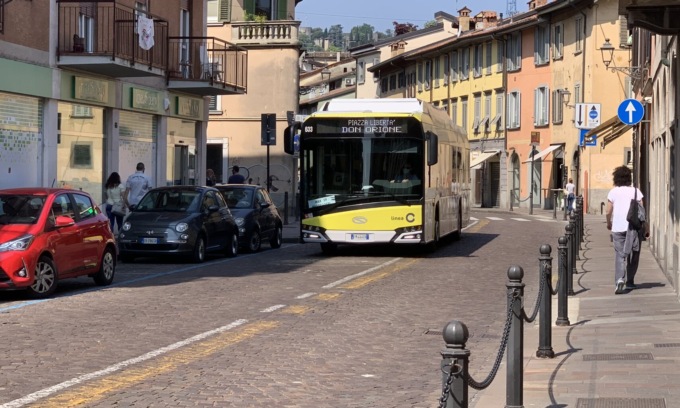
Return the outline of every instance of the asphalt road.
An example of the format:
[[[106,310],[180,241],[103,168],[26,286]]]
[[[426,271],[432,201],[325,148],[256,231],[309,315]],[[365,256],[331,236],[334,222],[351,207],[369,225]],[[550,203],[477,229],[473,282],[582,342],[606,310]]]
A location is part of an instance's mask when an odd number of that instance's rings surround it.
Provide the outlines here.
[[[66,407],[430,407],[437,406],[441,388],[440,352],[444,345],[440,331],[451,318],[463,321],[470,328],[471,374],[479,382],[487,376],[496,357],[506,313],[507,268],[514,263],[525,267],[526,306],[533,309],[538,283],[538,248],[545,243],[551,244],[556,257],[557,237],[564,233],[564,222],[538,217],[486,212],[472,215],[478,219],[457,242],[445,242],[434,254],[407,248],[341,248],[335,257],[325,257],[317,245],[286,244],[275,251],[265,245],[260,253],[243,255],[230,259],[215,257],[200,265],[146,259],[134,264],[119,264],[113,286],[98,288],[88,278],[62,282],[56,297],[38,302],[24,300],[20,293],[0,293],[0,408],[25,406]]]

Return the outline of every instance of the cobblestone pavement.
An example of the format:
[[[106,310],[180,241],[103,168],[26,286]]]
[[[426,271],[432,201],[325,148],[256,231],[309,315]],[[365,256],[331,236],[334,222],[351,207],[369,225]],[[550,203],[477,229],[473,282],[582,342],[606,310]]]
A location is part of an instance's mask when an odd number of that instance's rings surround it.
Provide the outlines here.
[[[458,242],[448,242],[431,254],[407,248],[340,248],[336,257],[324,257],[316,245],[286,244],[280,249],[228,259],[214,258],[202,265],[167,263],[149,260],[119,266],[115,285],[104,289],[95,288],[88,280],[65,282],[56,298],[38,303],[27,302],[18,294],[0,293],[0,406],[167,407],[437,407],[441,389],[440,352],[444,345],[440,331],[451,318],[465,322],[470,330],[471,373],[478,382],[487,376],[495,358],[506,313],[507,268],[512,264],[524,266],[527,303],[533,305],[538,287],[538,247],[549,242],[555,249],[558,236],[564,232],[564,222],[526,216],[530,223],[499,216],[500,220],[487,219],[487,214],[474,214],[477,219]]]

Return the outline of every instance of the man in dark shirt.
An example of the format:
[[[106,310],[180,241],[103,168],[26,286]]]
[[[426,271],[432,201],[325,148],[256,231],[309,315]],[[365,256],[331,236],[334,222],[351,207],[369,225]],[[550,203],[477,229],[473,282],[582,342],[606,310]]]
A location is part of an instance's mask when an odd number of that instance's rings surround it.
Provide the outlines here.
[[[239,174],[239,166],[235,165],[232,169],[232,174],[228,179],[228,184],[244,184],[245,180],[245,178],[243,175]]]

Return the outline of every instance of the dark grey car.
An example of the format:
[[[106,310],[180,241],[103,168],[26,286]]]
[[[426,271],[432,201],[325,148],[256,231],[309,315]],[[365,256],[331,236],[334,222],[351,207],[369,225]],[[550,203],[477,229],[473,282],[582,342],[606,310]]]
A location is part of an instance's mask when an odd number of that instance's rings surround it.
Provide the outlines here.
[[[238,227],[222,195],[215,188],[192,186],[171,186],[155,188],[148,192],[125,220],[118,239],[121,261],[130,262],[136,257],[149,256],[181,255],[189,257],[195,262],[203,262],[207,252],[221,251],[228,257],[236,256],[238,249]]]
[[[268,240],[271,248],[279,248],[282,243],[282,231],[283,225],[282,218],[276,206],[265,188],[257,185],[227,184],[214,186],[223,194],[239,228],[239,245],[250,252],[260,251],[262,240]]]

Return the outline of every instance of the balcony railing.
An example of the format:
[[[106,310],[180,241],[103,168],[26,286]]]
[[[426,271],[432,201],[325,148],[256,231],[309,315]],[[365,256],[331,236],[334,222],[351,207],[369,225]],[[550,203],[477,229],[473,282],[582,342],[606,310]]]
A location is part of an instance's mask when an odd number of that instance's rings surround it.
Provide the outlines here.
[[[193,81],[206,82],[213,87],[228,89],[235,92],[245,92],[247,85],[247,64],[248,54],[247,50],[214,37],[169,37],[169,49],[167,67],[168,81]]]
[[[232,41],[239,45],[258,45],[281,44],[288,44],[293,45],[298,43],[299,37],[299,21],[283,20],[271,20],[273,21],[261,22],[246,21],[244,22],[232,22]]]
[[[168,34],[168,22],[147,13],[143,15],[153,18],[154,30],[154,45],[147,51],[140,46],[139,36],[137,32],[137,11],[110,0],[95,0],[80,2],[57,0],[59,8],[57,57],[70,56],[110,56],[113,61],[119,59],[129,62],[130,66],[140,65],[152,68],[165,69],[167,58]]]

